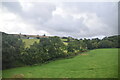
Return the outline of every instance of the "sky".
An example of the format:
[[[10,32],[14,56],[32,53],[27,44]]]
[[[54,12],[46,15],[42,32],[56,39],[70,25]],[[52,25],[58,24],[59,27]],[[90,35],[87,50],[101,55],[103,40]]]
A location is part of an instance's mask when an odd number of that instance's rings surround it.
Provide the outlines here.
[[[2,2],[0,9],[0,17],[2,17],[2,19],[0,25],[2,25],[2,27],[0,27],[0,31],[5,32],[11,34],[17,34],[21,33],[22,34],[26,34],[41,35],[45,34],[48,36],[70,36],[76,38],[96,38],[94,37],[102,38],[106,36],[118,35],[118,3],[116,2],[24,2],[18,1],[16,2]]]

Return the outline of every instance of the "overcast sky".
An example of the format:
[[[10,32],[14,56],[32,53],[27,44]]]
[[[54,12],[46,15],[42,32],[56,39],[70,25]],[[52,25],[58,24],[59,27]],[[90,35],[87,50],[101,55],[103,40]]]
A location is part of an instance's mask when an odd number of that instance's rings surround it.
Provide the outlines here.
[[[118,3],[116,2],[50,2],[52,3],[48,2],[3,2],[2,5],[0,13],[0,17],[2,17],[2,23],[0,23],[1,26],[2,24],[2,27],[0,27],[0,31],[12,34],[17,33],[28,34],[32,34],[41,35],[45,34],[48,36],[71,36],[75,38],[85,38],[97,37],[102,38],[100,37],[114,35],[118,34]]]

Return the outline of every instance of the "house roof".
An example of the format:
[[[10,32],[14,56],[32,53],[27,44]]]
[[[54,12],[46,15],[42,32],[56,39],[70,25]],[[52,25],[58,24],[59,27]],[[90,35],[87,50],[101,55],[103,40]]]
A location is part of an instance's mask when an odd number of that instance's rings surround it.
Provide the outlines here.
[[[12,34],[15,35],[27,37],[35,37],[44,38],[48,38],[50,36],[44,36],[36,35],[32,35],[20,34]]]

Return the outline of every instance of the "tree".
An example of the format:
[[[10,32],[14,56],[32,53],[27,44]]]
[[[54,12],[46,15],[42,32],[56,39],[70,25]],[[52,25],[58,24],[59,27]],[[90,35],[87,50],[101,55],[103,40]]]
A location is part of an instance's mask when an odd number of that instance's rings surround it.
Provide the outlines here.
[[[80,40],[80,51],[88,50],[87,49],[87,44],[82,40]]]
[[[47,36],[45,34],[42,36]]]
[[[52,60],[63,57],[65,56],[64,52],[65,48],[65,46],[61,40],[60,39],[60,38],[55,36],[55,37],[46,38],[42,38],[39,43],[37,43],[35,42],[32,46],[31,44],[30,48],[25,49],[25,50],[22,54],[23,58],[22,56],[23,59],[22,59],[25,64],[30,65],[34,64],[48,62],[46,61]]]
[[[106,40],[101,40],[98,44],[98,48],[113,48],[114,43],[112,41]]]
[[[92,43],[90,39],[86,39],[86,38],[82,41],[87,45],[87,49],[92,49]]]
[[[80,41],[76,39],[75,40],[68,43],[68,52],[73,52],[71,53],[78,52],[80,49]]]
[[[13,35],[5,34],[7,33],[2,33],[2,64],[3,62],[2,67],[3,69],[10,68],[17,66],[19,66],[15,64],[20,63],[20,55],[21,57],[20,53],[23,48],[24,48],[24,44],[23,44],[21,39],[19,39]]]

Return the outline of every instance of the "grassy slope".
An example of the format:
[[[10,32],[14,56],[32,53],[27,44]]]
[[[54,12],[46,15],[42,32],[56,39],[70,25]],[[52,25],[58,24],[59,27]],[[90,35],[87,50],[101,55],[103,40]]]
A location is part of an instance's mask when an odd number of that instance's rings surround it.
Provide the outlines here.
[[[67,39],[61,39],[65,45],[68,45],[68,43],[63,41],[67,41]]]
[[[60,39],[63,41],[67,41],[67,39]]]
[[[22,74],[27,78],[69,78],[67,77],[72,78],[116,78],[118,73],[118,49],[98,49],[88,52],[82,54],[89,54],[87,55],[79,55],[73,58],[60,60],[54,61],[50,63],[42,65],[43,66],[36,65],[38,66],[32,66],[16,68],[13,69],[3,70],[3,77],[8,78],[13,77],[11,76]]]
[[[35,41],[38,42],[39,42],[39,39],[23,39],[22,39],[24,43],[25,41],[25,48],[30,47],[30,45],[32,45]]]

